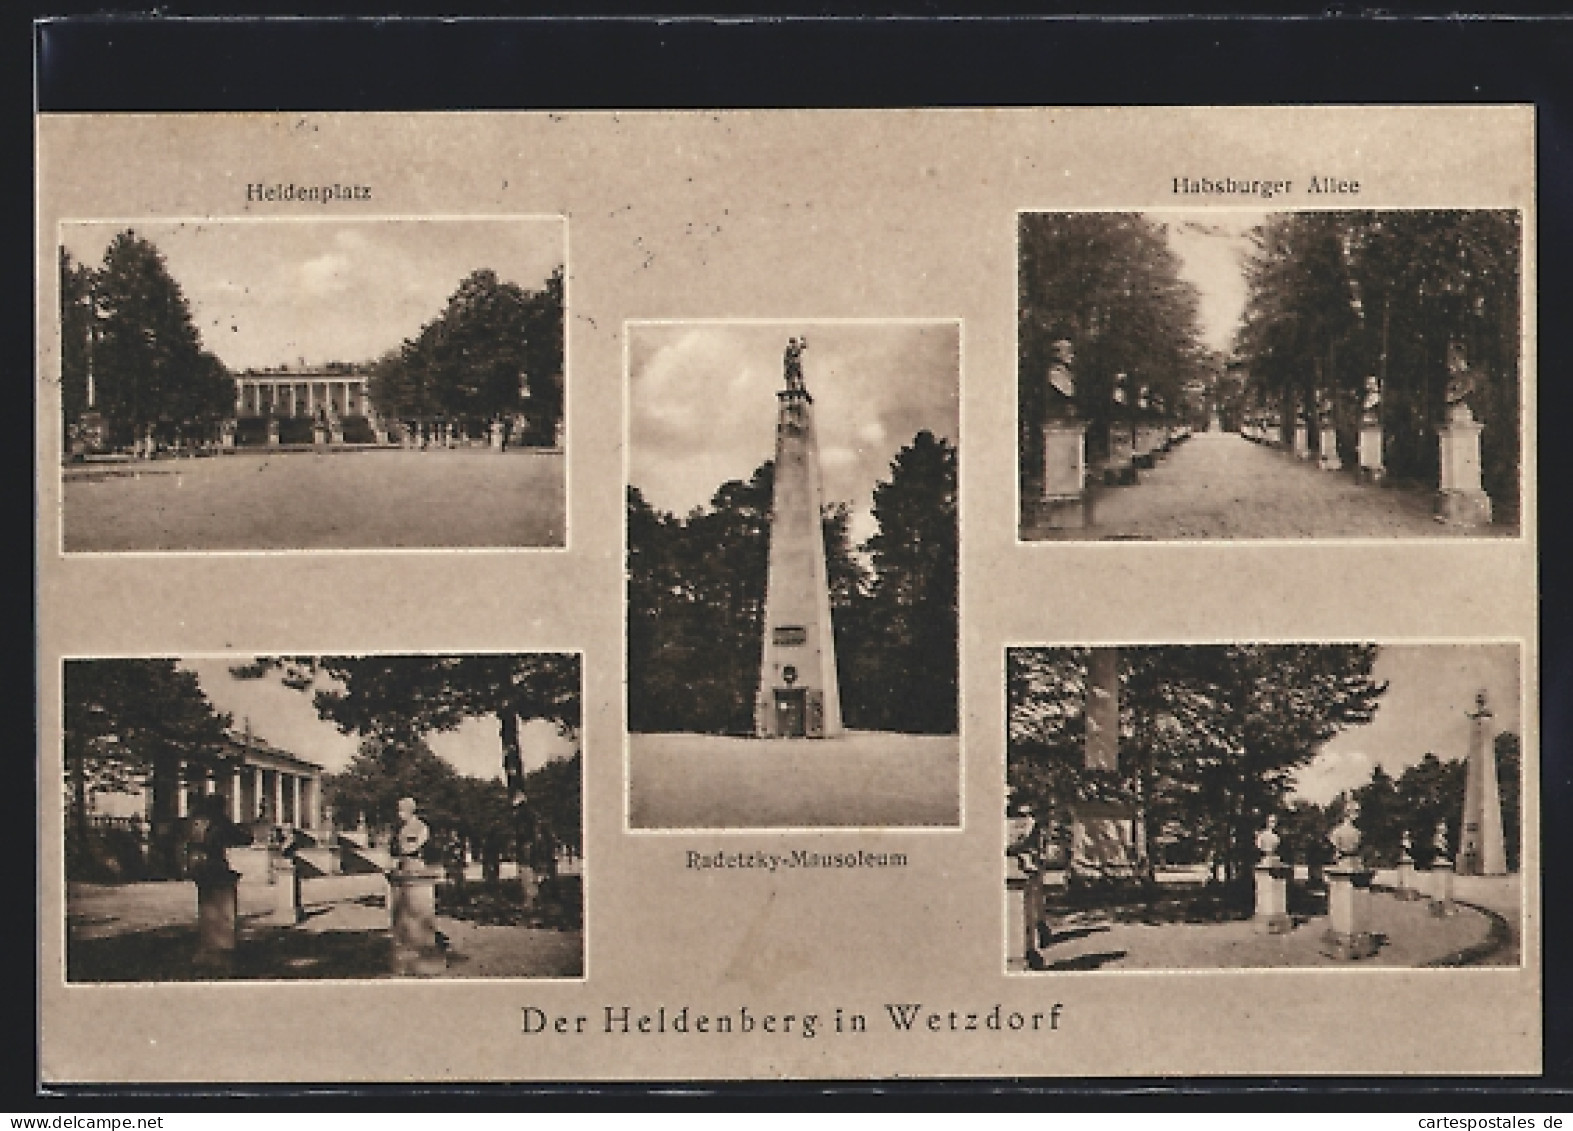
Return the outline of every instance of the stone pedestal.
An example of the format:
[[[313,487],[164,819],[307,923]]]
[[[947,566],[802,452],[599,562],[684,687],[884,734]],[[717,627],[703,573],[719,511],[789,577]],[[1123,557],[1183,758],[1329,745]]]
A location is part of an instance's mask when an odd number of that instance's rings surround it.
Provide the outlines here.
[[[1043,961],[1040,946],[1045,903],[1041,872],[1028,873],[1016,870],[1007,881],[1008,901],[1008,936],[1012,959],[1020,959],[1028,969],[1042,969]]]
[[[504,430],[501,422],[494,420],[491,424],[489,432],[489,445],[492,450],[497,451],[503,451]]]
[[[1136,466],[1133,461],[1134,451],[1133,442],[1129,428],[1123,427],[1110,429],[1109,456],[1103,467],[1103,481],[1105,485],[1131,485],[1137,482]]]
[[[1383,455],[1383,433],[1379,423],[1369,421],[1362,424],[1359,440],[1359,475],[1362,482],[1380,484],[1386,479],[1386,473]]]
[[[1342,960],[1355,960],[1372,956],[1378,951],[1377,941],[1368,929],[1367,903],[1371,874],[1361,866],[1358,859],[1346,859],[1325,872],[1328,890],[1328,910],[1329,926],[1322,938],[1320,949],[1323,954]]]
[[[1446,524],[1461,526],[1486,526],[1491,522],[1491,501],[1481,488],[1480,437],[1481,427],[1466,405],[1454,405],[1448,421],[1438,434],[1439,450],[1439,489],[1435,505],[1436,516]]]
[[[1063,420],[1046,423],[1042,429],[1044,450],[1042,491],[1034,506],[1036,525],[1056,529],[1077,529],[1085,527],[1088,523],[1085,483],[1085,424],[1075,421]]]
[[[1310,459],[1310,453],[1308,439],[1308,429],[1306,424],[1302,422],[1295,425],[1293,436],[1293,445],[1292,449],[1295,456],[1300,459]]]
[[[272,862],[271,891],[274,897],[274,906],[269,918],[270,924],[278,926],[294,926],[304,920],[301,876],[293,861],[287,858],[278,857]]]
[[[316,446],[326,446],[330,438],[330,431],[324,426],[318,425],[313,427],[313,441]]]
[[[1394,894],[1396,898],[1403,900],[1415,900],[1424,898],[1423,893],[1417,889],[1417,878],[1415,869],[1412,859],[1406,855],[1397,864]]]
[[[1137,469],[1152,469],[1155,464],[1155,451],[1154,430],[1149,426],[1143,425],[1138,427],[1132,457],[1132,462]]]
[[[1448,916],[1458,913],[1453,897],[1454,866],[1453,861],[1444,858],[1438,858],[1432,862],[1429,871],[1430,910],[1433,915]]]
[[[277,419],[270,418],[267,423],[267,435],[266,442],[268,446],[278,446],[280,443],[280,427]]]
[[[198,901],[198,935],[197,960],[202,963],[227,964],[236,949],[238,930],[238,909],[237,886],[241,874],[227,869],[198,876],[196,881]]]
[[[1335,429],[1330,426],[1325,426],[1320,430],[1319,445],[1319,466],[1324,470],[1341,470],[1342,466],[1337,449],[1337,439]]]
[[[1291,870],[1289,866],[1275,860],[1259,863],[1255,869],[1255,913],[1253,922],[1259,932],[1274,934],[1288,933],[1292,926],[1292,921],[1287,912],[1287,886]]]
[[[442,872],[418,864],[407,867],[402,866],[386,873],[394,972],[402,975],[423,976],[444,973],[447,961],[437,941],[436,912],[436,887]]]

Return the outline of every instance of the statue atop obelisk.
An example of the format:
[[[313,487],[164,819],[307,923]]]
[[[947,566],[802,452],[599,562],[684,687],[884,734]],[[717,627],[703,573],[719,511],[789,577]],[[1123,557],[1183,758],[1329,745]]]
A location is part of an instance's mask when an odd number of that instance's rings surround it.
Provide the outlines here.
[[[835,737],[842,729],[822,522],[823,491],[811,397],[803,380],[802,355],[808,344],[805,338],[790,338],[784,354],[784,388],[779,391],[763,645],[754,721],[758,737]]]
[[[1507,870],[1494,737],[1491,726],[1492,713],[1487,705],[1485,691],[1477,694],[1476,711],[1470,714],[1471,726],[1465,796],[1456,861],[1457,872],[1461,875],[1503,875]]]

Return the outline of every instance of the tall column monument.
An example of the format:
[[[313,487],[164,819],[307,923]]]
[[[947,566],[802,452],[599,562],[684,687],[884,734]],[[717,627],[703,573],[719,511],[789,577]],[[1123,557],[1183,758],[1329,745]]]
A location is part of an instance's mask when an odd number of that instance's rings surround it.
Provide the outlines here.
[[[811,397],[803,380],[802,359],[807,339],[791,338],[784,354],[784,388],[777,392],[778,408],[761,671],[755,705],[755,733],[761,737],[835,737],[842,731],[827,570],[821,518],[823,491]]]
[[[1493,716],[1486,703],[1486,696],[1483,690],[1477,696],[1476,711],[1470,714],[1471,726],[1465,795],[1456,863],[1458,875],[1501,875],[1507,872],[1499,786],[1491,721]]]

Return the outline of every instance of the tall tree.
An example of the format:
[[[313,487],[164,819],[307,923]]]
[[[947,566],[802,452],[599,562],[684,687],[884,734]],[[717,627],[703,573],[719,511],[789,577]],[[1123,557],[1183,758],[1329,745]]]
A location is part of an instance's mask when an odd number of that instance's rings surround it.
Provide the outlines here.
[[[177,859],[177,793],[184,779],[213,772],[221,757],[231,717],[216,711],[201,689],[194,673],[178,668],[172,659],[96,659],[66,661],[64,673],[64,748],[73,842],[78,853],[87,845],[89,798],[92,793],[146,787],[152,790],[153,861],[156,871],[174,875]]]
[[[864,620],[865,638],[851,656],[856,662],[852,675],[855,706],[880,729],[939,734],[955,733],[957,727],[958,625],[957,459],[955,447],[924,429],[891,460],[890,479],[875,485],[872,510],[878,529],[861,548],[872,559],[873,575]]]
[[[1256,404],[1280,408],[1286,431],[1317,389],[1332,396],[1340,445],[1353,449],[1359,394],[1368,375],[1378,377],[1383,387],[1381,417],[1387,441],[1386,463],[1392,474],[1434,483],[1437,472],[1436,434],[1445,414],[1449,348],[1461,344],[1478,382],[1468,401],[1482,424],[1482,476],[1504,519],[1516,514],[1519,468],[1521,230],[1518,212],[1483,210],[1418,210],[1399,212],[1319,212],[1278,214],[1256,231],[1254,251],[1246,266],[1247,304],[1234,355],[1250,374],[1249,395]]]
[[[474,419],[507,419],[520,412],[528,418],[528,442],[549,444],[554,438],[563,413],[563,276],[559,268],[537,292],[503,280],[492,269],[478,269],[462,280],[439,315],[426,324],[393,355],[385,356],[372,368],[372,396],[391,415],[422,418],[435,415]]]
[[[122,443],[156,428],[170,435],[201,436],[233,408],[233,384],[221,361],[204,351],[186,299],[155,245],[127,229],[110,242],[96,280],[98,319],[92,362],[98,405]]]
[[[1024,213],[1019,220],[1018,305],[1018,419],[1022,485],[1026,491],[1041,472],[1041,431],[1049,370],[1060,342],[1070,342],[1077,413],[1088,422],[1088,450],[1092,459],[1106,456],[1109,425],[1136,416],[1138,391],[1145,385],[1155,399],[1172,408],[1182,404],[1184,384],[1203,373],[1205,352],[1200,337],[1197,290],[1183,279],[1164,224],[1135,213]],[[1125,376],[1125,405],[1116,401],[1117,378]]]
[[[79,423],[82,413],[89,408],[88,397],[89,373],[92,362],[93,335],[96,318],[93,305],[94,271],[90,266],[77,263],[66,248],[61,247],[59,268],[61,401],[64,435],[71,435]]]
[[[1171,820],[1205,841],[1231,880],[1248,874],[1254,855],[1254,837],[1268,813],[1281,810],[1297,769],[1310,761],[1324,742],[1347,727],[1361,725],[1373,718],[1386,685],[1370,678],[1377,648],[1369,645],[1251,645],[1138,647],[1120,649],[1121,715],[1119,768],[1114,773],[1085,769],[1085,650],[1012,648],[1008,653],[1009,698],[1008,771],[1010,784],[1046,813],[1080,800],[1102,798],[1125,801],[1138,809],[1149,841]]]

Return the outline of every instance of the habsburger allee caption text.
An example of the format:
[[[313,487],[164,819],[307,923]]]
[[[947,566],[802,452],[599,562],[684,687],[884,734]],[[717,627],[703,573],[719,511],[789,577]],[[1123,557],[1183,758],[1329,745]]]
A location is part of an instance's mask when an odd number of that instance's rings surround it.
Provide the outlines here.
[[[1294,193],[1296,184],[1304,184],[1303,194],[1316,196],[1327,195],[1353,196],[1361,193],[1361,182],[1356,179],[1333,176],[1312,176],[1305,182],[1288,179],[1237,179],[1230,177],[1202,177],[1176,176],[1172,179],[1172,194],[1186,196],[1251,196],[1267,199]]]
[[[773,873],[780,869],[902,868],[908,867],[908,855],[902,852],[868,852],[861,850],[827,853],[796,850],[786,853],[773,853],[761,851],[707,852],[688,850],[684,855],[686,869],[694,870],[760,870]]]
[[[532,1005],[522,1006],[522,1032],[526,1035],[580,1036],[594,1034],[622,1036],[795,1036],[811,1040],[823,1035],[857,1035],[875,1031],[920,1034],[976,1033],[1045,1034],[1060,1031],[1064,1007],[1059,1001],[1047,1006],[1016,1008],[998,1002],[972,1011],[937,1007],[921,1003],[888,1003],[868,1013],[835,1007],[833,1012],[763,1012],[746,1006],[716,1011],[701,1011],[690,1005],[639,1007],[624,1004],[603,1006],[599,1014],[557,1014]]]

